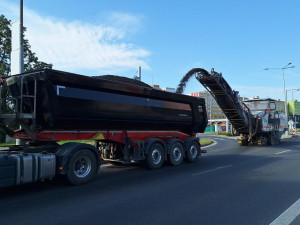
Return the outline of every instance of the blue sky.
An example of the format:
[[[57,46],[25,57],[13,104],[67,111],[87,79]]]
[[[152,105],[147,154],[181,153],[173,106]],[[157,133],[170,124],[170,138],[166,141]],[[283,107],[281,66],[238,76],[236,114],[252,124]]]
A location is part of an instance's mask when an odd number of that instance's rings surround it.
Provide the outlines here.
[[[54,68],[88,75],[109,74],[115,74],[132,77],[136,74],[138,66],[142,65],[142,81],[151,84],[158,84],[162,87],[176,87],[182,76],[192,68],[199,67],[209,70],[214,67],[216,71],[221,72],[230,85],[243,96],[248,97],[255,96],[277,98],[283,99],[283,87],[282,74],[280,70],[264,71],[265,67],[282,67],[291,62],[297,67],[285,71],[286,85],[287,89],[300,88],[300,13],[300,1],[259,1],[255,0],[249,1],[218,0],[210,1],[172,1],[100,0],[81,1],[77,0],[62,0],[42,1],[24,0],[24,25],[28,28],[27,37],[38,57],[42,60],[54,64]],[[0,13],[5,15],[13,21],[17,19],[19,1],[13,0],[0,0]],[[188,84],[185,93],[196,92],[205,89],[193,78]],[[300,99],[300,91],[293,94],[294,98]],[[291,98],[290,91],[287,99]]]

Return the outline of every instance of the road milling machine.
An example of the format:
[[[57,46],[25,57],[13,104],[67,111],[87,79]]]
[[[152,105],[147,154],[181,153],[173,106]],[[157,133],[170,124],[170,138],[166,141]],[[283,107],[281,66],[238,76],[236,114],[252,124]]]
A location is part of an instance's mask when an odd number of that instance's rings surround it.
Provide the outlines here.
[[[196,74],[196,78],[209,92],[214,98],[236,131],[240,136],[239,145],[247,145],[250,143],[257,145],[272,145],[279,144],[283,133],[288,129],[288,125],[287,116],[276,109],[276,101],[270,98],[264,99],[254,99],[243,101],[240,98],[237,91],[234,91],[223,77],[221,73],[215,72],[213,68],[210,73],[203,69],[193,69],[192,72]]]

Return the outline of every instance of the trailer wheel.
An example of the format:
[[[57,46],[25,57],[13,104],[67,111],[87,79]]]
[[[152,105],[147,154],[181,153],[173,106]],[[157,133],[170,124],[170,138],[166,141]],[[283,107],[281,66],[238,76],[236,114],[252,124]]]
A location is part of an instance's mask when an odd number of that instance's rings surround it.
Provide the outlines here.
[[[69,162],[68,167],[67,178],[70,183],[74,185],[78,185],[89,182],[95,175],[97,170],[97,161],[95,156],[90,150],[84,149],[82,149],[73,154]]]
[[[201,154],[200,147],[200,143],[199,145],[196,141],[192,141],[188,143],[187,148],[187,161],[189,162],[193,162],[197,160],[197,159]]]
[[[148,168],[151,169],[157,169],[161,168],[164,162],[164,150],[163,146],[159,143],[158,142],[154,142],[150,147],[147,156],[146,163]]]
[[[176,166],[181,164],[183,160],[183,156],[184,154],[183,149],[183,145],[179,142],[175,142],[175,143],[171,145],[170,150],[170,154],[168,156],[168,160],[171,165]]]

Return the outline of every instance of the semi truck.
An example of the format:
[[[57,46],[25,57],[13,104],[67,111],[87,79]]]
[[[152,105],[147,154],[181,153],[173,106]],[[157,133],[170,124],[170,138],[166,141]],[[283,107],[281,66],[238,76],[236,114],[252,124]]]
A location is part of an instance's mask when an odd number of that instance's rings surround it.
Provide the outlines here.
[[[144,162],[149,169],[159,169],[166,163],[175,166],[180,165],[183,161],[194,162],[204,152],[195,133],[204,132],[207,122],[207,117],[204,99],[157,90],[144,83],[131,79],[114,76],[106,76],[92,77],[48,69],[7,77],[2,80],[1,88],[7,90],[8,94],[1,97],[0,127],[10,137],[22,140],[21,145],[15,145],[0,151],[0,187],[6,187],[50,179],[63,175],[71,184],[78,185],[88,182],[100,173],[101,163],[105,160],[120,161],[125,164],[135,161]],[[93,140],[95,145],[80,143],[79,140]],[[9,108],[10,113],[6,113],[5,109]],[[67,141],[63,145],[59,141]]]

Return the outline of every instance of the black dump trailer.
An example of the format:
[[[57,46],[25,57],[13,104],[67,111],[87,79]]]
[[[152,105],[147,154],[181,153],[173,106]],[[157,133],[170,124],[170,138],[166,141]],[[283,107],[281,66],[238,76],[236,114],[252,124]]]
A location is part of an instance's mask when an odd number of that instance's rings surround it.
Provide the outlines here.
[[[206,117],[203,109],[205,100],[201,99],[162,91],[149,87],[116,82],[99,77],[91,77],[79,75],[53,70],[45,70],[11,77],[5,80],[12,96],[17,102],[17,112],[21,115],[27,115],[32,114],[33,119],[25,121],[28,127],[32,126],[39,130],[50,129],[74,129],[78,130],[87,129],[130,130],[175,130],[184,131],[188,133],[203,132],[205,128]]]
[[[167,161],[174,165],[179,165],[185,157],[189,161],[193,161],[200,156],[201,152],[199,141],[194,134],[204,131],[207,124],[207,119],[204,99],[157,90],[141,82],[135,80],[112,76],[89,77],[55,70],[46,69],[5,78],[1,88],[7,88],[9,92],[9,97],[1,98],[2,110],[5,102],[14,110],[13,114],[0,113],[0,127],[10,136],[24,140],[25,145],[11,147],[0,153],[0,186],[8,186],[12,184],[7,181],[1,183],[1,176],[15,184],[19,184],[52,178],[58,174],[66,175],[67,179],[74,184],[80,184],[89,181],[99,170],[101,163],[101,157],[112,160],[121,160],[127,163],[133,160],[145,160],[147,165],[151,169],[158,169]],[[95,146],[78,143],[56,144],[62,140],[82,140],[90,139],[95,141]],[[10,129],[11,124],[16,124],[22,128],[15,130]],[[1,174],[8,170],[7,165],[10,169],[9,175]],[[1,170],[1,164],[5,165],[5,169]]]

